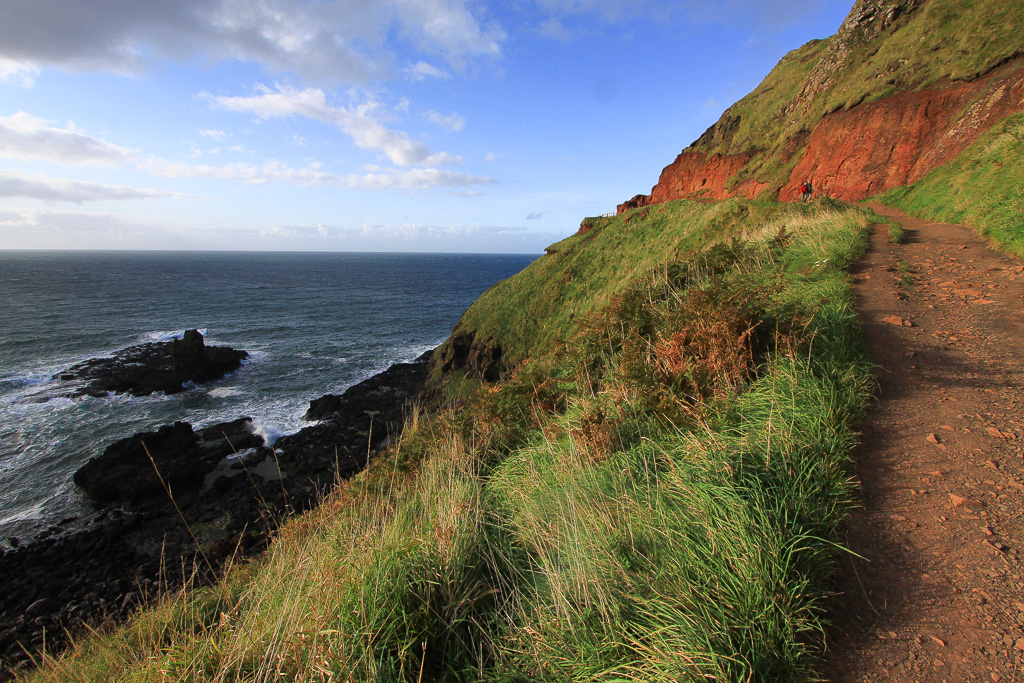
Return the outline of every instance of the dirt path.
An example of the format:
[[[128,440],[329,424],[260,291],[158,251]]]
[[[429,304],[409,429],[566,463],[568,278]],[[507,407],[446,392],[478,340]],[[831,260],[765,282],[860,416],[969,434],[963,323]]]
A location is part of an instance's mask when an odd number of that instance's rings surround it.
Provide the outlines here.
[[[1024,265],[989,248],[967,228],[915,220],[887,207],[872,205],[877,212],[901,221],[908,236],[904,244],[889,244],[886,225],[876,226],[871,250],[855,272],[855,286],[870,357],[878,365],[879,393],[856,461],[864,506],[853,515],[848,531],[848,546],[865,559],[846,558],[827,671],[833,681],[1024,681],[1024,323]]]

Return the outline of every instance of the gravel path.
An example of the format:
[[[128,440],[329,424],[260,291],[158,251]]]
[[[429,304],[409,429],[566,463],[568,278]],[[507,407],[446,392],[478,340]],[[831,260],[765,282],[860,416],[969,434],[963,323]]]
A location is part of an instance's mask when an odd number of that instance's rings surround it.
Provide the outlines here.
[[[871,411],[856,461],[863,506],[850,519],[847,542],[856,555],[845,558],[826,671],[833,681],[1024,681],[1024,385],[1024,264],[994,250],[967,228],[916,220],[889,207],[872,205],[876,212],[903,223],[907,238],[903,244],[890,244],[886,224],[876,226],[870,250],[853,274],[869,356],[877,364],[878,398]]]

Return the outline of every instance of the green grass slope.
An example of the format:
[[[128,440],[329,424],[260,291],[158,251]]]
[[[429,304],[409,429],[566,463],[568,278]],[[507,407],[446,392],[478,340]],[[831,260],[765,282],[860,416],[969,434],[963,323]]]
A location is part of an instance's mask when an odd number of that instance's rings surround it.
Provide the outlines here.
[[[863,251],[869,215],[842,205],[788,206],[761,202],[683,203],[628,223],[610,221],[587,242],[584,235],[561,244],[571,261],[550,257],[520,279],[575,292],[577,318],[538,319],[534,289],[509,285],[494,289],[473,315],[510,318],[501,330],[526,327],[564,342],[546,349],[536,342],[511,376],[464,394],[461,409],[411,415],[404,436],[367,471],[337,488],[318,509],[285,524],[265,556],[234,568],[215,586],[169,597],[124,628],[86,638],[24,679],[34,681],[806,681],[815,679],[836,553],[835,532],[850,504],[849,454],[870,384],[845,267]],[[646,249],[621,250],[632,230],[644,233]],[[550,268],[572,262],[579,269],[568,283]]]
[[[560,242],[522,273],[489,289],[462,317],[456,332],[501,349],[507,374],[492,384],[434,366],[433,387],[458,403],[431,413],[411,412],[404,434],[363,473],[337,487],[317,509],[284,524],[265,556],[233,566],[217,585],[169,596],[122,628],[85,637],[61,656],[46,656],[25,681],[494,681],[816,681],[838,548],[836,534],[851,503],[849,456],[871,386],[846,268],[864,251],[871,214],[828,200],[804,205],[734,199],[721,202],[675,201],[585,223],[589,229]],[[986,0],[863,0],[838,36],[795,50],[697,146],[712,152],[771,150],[780,169],[799,148],[802,133],[829,111],[894,92],[979,75],[1022,48],[1024,5]],[[949,165],[883,198],[917,214],[976,224],[999,242],[1021,254],[1024,117],[1006,119]]]
[[[571,341],[594,314],[607,308],[623,292],[653,278],[663,277],[669,265],[735,239],[746,239],[752,229],[761,230],[770,222],[772,229],[783,232],[821,210],[804,205],[734,199],[721,202],[675,201],[609,218],[587,219],[590,230],[582,234],[576,234],[549,247],[549,252],[517,275],[502,282],[485,292],[463,315],[454,332],[472,332],[478,340],[502,347],[504,360],[509,367]],[[436,371],[433,380],[441,379]]]

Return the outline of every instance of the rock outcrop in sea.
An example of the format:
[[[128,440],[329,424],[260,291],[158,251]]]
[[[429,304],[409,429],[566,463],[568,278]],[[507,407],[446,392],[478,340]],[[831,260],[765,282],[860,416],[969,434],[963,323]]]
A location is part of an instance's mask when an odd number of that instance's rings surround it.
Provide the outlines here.
[[[135,396],[143,396],[158,392],[173,394],[183,391],[189,383],[201,383],[219,379],[241,367],[243,360],[249,356],[246,351],[217,346],[205,346],[203,335],[197,329],[185,331],[183,338],[164,342],[154,342],[133,346],[116,352],[112,357],[91,359],[72,367],[58,375],[58,380],[83,383],[71,392],[72,396],[89,396],[102,397],[112,393],[126,393]]]

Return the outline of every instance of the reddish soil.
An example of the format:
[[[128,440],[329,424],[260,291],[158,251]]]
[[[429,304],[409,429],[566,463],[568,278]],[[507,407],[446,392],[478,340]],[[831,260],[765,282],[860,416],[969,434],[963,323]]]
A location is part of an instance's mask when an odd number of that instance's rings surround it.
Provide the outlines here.
[[[870,413],[856,461],[862,504],[849,521],[847,544],[855,554],[845,558],[826,672],[835,683],[855,681],[1024,681],[1024,429],[1024,268],[1020,261],[994,251],[966,227],[918,221],[887,207],[872,205],[877,212],[902,222],[908,238],[903,244],[890,244],[886,225],[876,226],[869,252],[853,275],[869,355],[877,365],[878,397]]]

